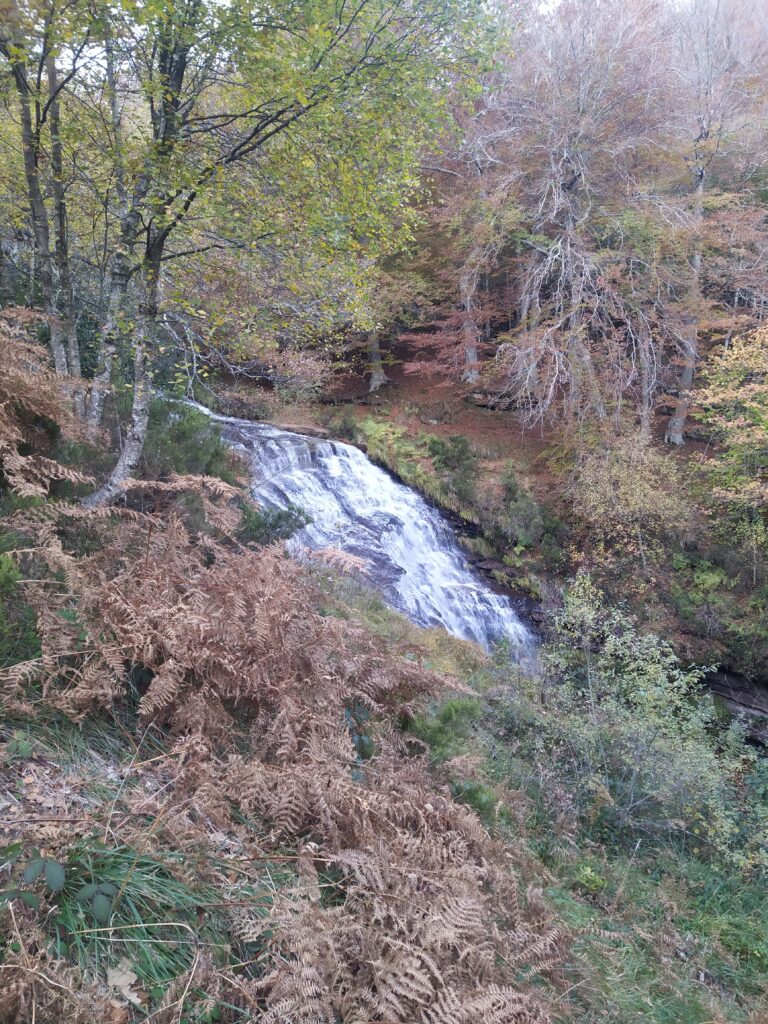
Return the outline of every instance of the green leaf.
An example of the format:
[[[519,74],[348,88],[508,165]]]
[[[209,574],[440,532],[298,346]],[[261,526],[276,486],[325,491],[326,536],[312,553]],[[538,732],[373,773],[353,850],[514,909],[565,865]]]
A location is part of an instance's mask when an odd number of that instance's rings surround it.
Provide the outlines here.
[[[97,893],[92,902],[92,909],[93,915],[97,922],[101,924],[108,924],[113,910],[113,900],[101,893]]]
[[[0,903],[8,902],[18,897],[18,889],[10,889],[8,890],[0,891]]]
[[[62,890],[64,887],[66,879],[64,867],[55,860],[50,859],[45,861],[45,880],[47,885],[50,890],[56,892]]]
[[[115,884],[111,882],[106,882],[108,883],[103,883],[98,887],[100,891],[108,896],[112,897],[116,897],[119,891],[119,887]]]
[[[30,892],[22,892],[19,897],[25,905],[33,909],[39,909],[40,905],[40,898],[36,893]]]
[[[22,849],[22,843],[16,843],[0,848],[0,859],[4,862],[12,862],[16,860]]]
[[[88,883],[80,888],[75,895],[75,899],[82,902],[90,900],[95,896],[99,889],[99,886],[95,883]]]
[[[30,862],[23,874],[23,880],[28,883],[33,883],[41,876],[45,867],[45,860],[38,857]]]
[[[30,758],[33,753],[33,744],[24,738],[13,738],[7,742],[5,750],[7,756],[9,760],[24,759]]]

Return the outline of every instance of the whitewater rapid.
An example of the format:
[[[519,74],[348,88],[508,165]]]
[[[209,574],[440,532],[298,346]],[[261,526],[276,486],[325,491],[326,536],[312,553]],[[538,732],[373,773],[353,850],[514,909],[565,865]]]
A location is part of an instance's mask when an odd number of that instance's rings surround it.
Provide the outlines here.
[[[252,497],[261,505],[284,509],[294,506],[303,510],[312,520],[292,536],[288,546],[293,555],[330,546],[364,559],[367,578],[391,606],[406,614],[416,624],[425,627],[441,626],[453,635],[480,643],[487,651],[503,640],[518,658],[533,650],[535,638],[519,618],[507,596],[495,593],[484,579],[471,568],[447,520],[418,493],[400,483],[370,461],[362,451],[349,444],[306,436],[265,424],[216,415],[224,440],[239,452],[249,468]]]

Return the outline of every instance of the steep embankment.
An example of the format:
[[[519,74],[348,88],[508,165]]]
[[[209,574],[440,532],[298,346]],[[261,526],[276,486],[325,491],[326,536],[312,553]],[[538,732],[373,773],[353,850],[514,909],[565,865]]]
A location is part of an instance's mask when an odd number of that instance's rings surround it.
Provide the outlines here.
[[[685,659],[721,669],[714,686],[730,704],[741,704],[751,719],[768,711],[767,685],[768,643],[765,584],[754,581],[752,563],[733,537],[730,542],[718,525],[719,508],[713,506],[701,444],[694,443],[680,452],[657,445],[650,459],[629,444],[614,449],[592,437],[567,437],[557,433],[523,430],[512,414],[474,406],[461,390],[403,373],[397,363],[389,369],[392,382],[374,396],[365,396],[363,379],[349,381],[337,397],[347,403],[338,410],[308,412],[334,434],[363,445],[370,456],[450,513],[477,568],[511,594],[546,602],[575,573],[588,570],[614,602],[627,604],[649,629],[668,637]]]
[[[4,496],[0,594],[2,871],[0,1019],[9,1021],[304,1022],[463,1024],[569,1020],[755,1022],[765,1010],[768,919],[762,857],[765,777],[749,751],[717,731],[688,674],[661,640],[644,637],[586,590],[568,604],[542,674],[526,673],[438,630],[419,631],[363,586],[322,566],[302,569],[267,541],[275,522],[251,507],[237,483],[190,475],[130,483],[123,507],[83,511],[70,492],[99,454],[82,444],[58,448],[82,468],[57,468],[55,431],[40,424],[31,453],[20,420],[44,397],[50,417],[76,440],[77,425],[60,411],[59,382],[41,368],[26,376],[42,353],[28,346],[0,386]],[[168,438],[186,439],[191,457],[233,474],[211,427],[198,414],[157,419],[148,459],[169,458]],[[597,703],[583,684],[585,669],[602,697]]]

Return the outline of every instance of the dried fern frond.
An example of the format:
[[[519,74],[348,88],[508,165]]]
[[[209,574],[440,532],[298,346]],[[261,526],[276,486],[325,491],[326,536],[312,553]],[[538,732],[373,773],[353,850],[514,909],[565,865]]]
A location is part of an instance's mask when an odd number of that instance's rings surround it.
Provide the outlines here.
[[[38,454],[22,454],[21,448],[31,440],[36,424],[45,421],[55,424],[64,435],[73,438],[80,436],[80,428],[71,411],[72,381],[57,376],[51,366],[47,350],[29,338],[28,328],[42,322],[41,315],[18,306],[0,310],[0,357],[3,369],[0,379],[0,470],[11,490],[20,495],[30,497],[47,495],[51,482],[64,479],[76,483],[89,482],[91,478]]]
[[[341,572],[367,574],[369,570],[369,563],[366,559],[332,546],[327,546],[311,552],[311,559],[320,561]]]
[[[349,621],[321,615],[311,578],[277,546],[256,551],[211,539],[205,548],[174,513],[140,519],[93,519],[93,529],[104,531],[104,547],[76,559],[66,547],[67,519],[32,518],[42,560],[65,575],[62,587],[31,587],[43,645],[42,676],[46,698],[76,719],[122,701],[129,667],[141,668],[144,681],[138,709],[141,726],[163,729],[174,747],[166,762],[172,805],[183,832],[193,816],[238,829],[244,819],[259,836],[260,850],[282,856],[287,846],[297,849],[297,884],[274,895],[268,917],[232,912],[233,933],[266,946],[259,978],[237,979],[237,997],[256,1019],[267,1021],[426,1024],[483,1020],[520,1024],[547,1019],[534,986],[520,986],[519,978],[557,965],[563,943],[538,890],[524,891],[503,848],[493,842],[472,809],[459,803],[399,734],[396,721],[445,689],[447,682]],[[205,499],[226,504],[232,494],[225,486]],[[166,494],[193,484],[184,478],[162,485]],[[73,519],[82,530],[88,518]],[[226,987],[226,971],[216,975]]]
[[[90,1024],[94,1021],[109,1020],[111,1012],[110,1002],[107,996],[85,980],[60,960],[53,959],[50,953],[50,939],[29,920],[9,922],[10,912],[4,909],[3,916],[7,919],[3,923],[5,933],[14,935],[17,943],[9,943],[0,966],[0,1020],[9,1022],[40,1021],[67,1021],[73,1024]]]
[[[178,494],[191,491],[198,492],[202,491],[212,498],[225,499],[240,497],[242,492],[239,488],[229,484],[217,477],[198,475],[183,475],[175,474],[165,481],[130,478],[123,481],[121,486],[124,491],[141,490],[152,492],[161,492]]]

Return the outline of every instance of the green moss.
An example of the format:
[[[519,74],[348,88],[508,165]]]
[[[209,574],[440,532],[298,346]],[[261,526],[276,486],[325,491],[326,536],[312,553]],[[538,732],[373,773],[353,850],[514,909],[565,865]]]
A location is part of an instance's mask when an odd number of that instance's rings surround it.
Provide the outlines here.
[[[428,448],[431,435],[422,435],[414,439],[404,429],[368,417],[359,424],[360,435],[371,459],[388,469],[406,484],[414,488],[443,508],[462,513],[462,505],[457,496],[449,491],[431,466]]]

